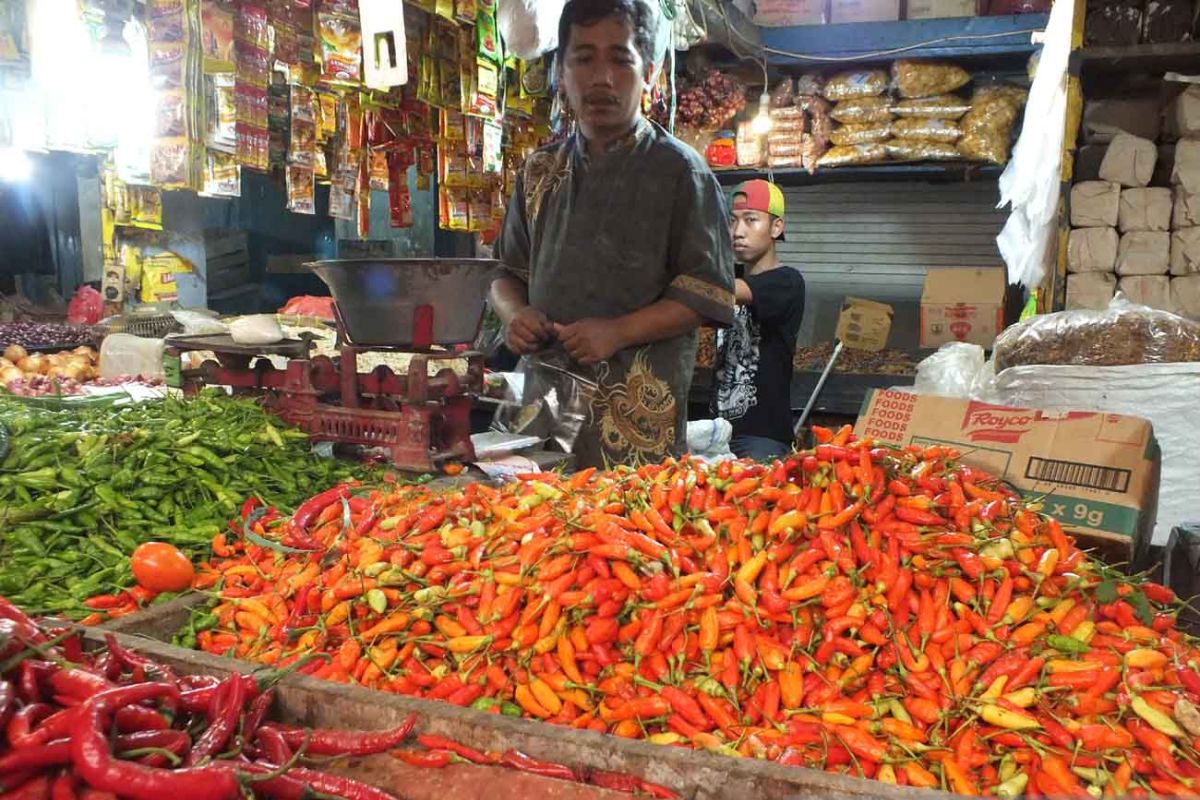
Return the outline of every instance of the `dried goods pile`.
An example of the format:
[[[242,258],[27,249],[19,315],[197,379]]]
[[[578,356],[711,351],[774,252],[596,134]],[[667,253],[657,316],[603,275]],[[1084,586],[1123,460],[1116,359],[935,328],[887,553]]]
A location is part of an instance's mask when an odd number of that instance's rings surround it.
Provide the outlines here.
[[[206,553],[212,536],[234,516],[245,497],[256,494],[281,505],[293,506],[317,489],[352,476],[352,467],[311,456],[306,434],[280,427],[279,421],[250,401],[200,397],[183,401],[167,400],[120,408],[108,407],[51,411],[28,407],[16,401],[0,399],[0,593],[31,612],[51,612],[80,617],[91,612],[81,603],[91,595],[133,585],[128,558],[139,544],[153,538],[175,544],[194,557]],[[135,597],[108,609],[114,615],[136,609]]]
[[[43,629],[9,602],[0,597],[0,661],[0,722],[5,726],[0,748],[0,789],[6,798],[37,800],[71,798],[230,800],[258,797],[285,800],[307,797],[340,797],[349,800],[395,800],[387,791],[298,763],[303,756],[355,756],[388,751],[405,741],[414,728],[413,716],[389,731],[310,730],[267,721],[273,696],[269,687],[280,674],[233,675],[222,680],[200,675],[177,676],[170,668],[125,648],[110,637],[106,651],[86,654],[78,636],[65,629]]]
[[[1181,795],[1200,774],[1197,651],[1175,628],[1170,591],[1150,583],[1127,583],[1080,551],[1058,525],[943,448],[895,450],[854,442],[846,431],[816,431],[822,446],[773,465],[675,463],[578,474],[572,477],[531,476],[498,490],[477,484],[445,494],[414,486],[357,498],[342,486],[315,498],[291,519],[269,509],[247,509],[242,535],[213,542],[218,558],[201,569],[195,586],[217,593],[216,606],[194,617],[181,642],[257,662],[282,666],[315,651],[333,659],[301,668],[319,677],[625,736],[873,777],[887,782],[1000,795],[1142,789]]]

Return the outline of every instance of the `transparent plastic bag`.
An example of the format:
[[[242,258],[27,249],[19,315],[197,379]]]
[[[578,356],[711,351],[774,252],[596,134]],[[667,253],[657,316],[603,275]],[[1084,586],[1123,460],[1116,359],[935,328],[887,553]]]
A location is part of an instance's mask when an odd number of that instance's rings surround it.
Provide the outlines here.
[[[901,117],[921,117],[933,119],[939,119],[958,120],[971,109],[971,102],[956,95],[945,94],[931,97],[900,100],[892,104],[889,109],[892,114]]]
[[[773,88],[770,92],[770,105],[772,109],[779,109],[794,105],[795,99],[795,89],[794,82],[790,77],[784,79]]]
[[[959,150],[954,144],[949,143],[894,138],[884,143],[888,155],[891,159],[905,161],[928,160],[955,160],[961,157]]]
[[[887,152],[883,144],[876,143],[834,147],[827,151],[817,162],[818,167],[832,167],[878,163],[886,159]]]
[[[558,348],[522,358],[516,370],[523,376],[522,402],[502,405],[493,417],[492,428],[501,432],[535,436],[554,443],[563,452],[572,452],[581,430],[589,417],[596,384],[592,376],[581,372],[566,353]]]
[[[957,123],[951,120],[922,118],[909,118],[895,121],[892,125],[892,133],[899,138],[937,142],[953,143],[960,137],[961,131]]]
[[[1007,328],[996,340],[994,354],[997,372],[1014,366],[1043,365],[1115,366],[1148,363],[1200,362],[1200,324],[1168,312],[1131,304],[1119,293],[1106,309],[1100,311],[1080,309],[1037,316]]]
[[[842,125],[831,132],[830,140],[836,147],[883,142],[890,138],[892,134],[890,123],[882,124],[852,124]]]
[[[891,121],[892,117],[889,100],[885,97],[868,97],[838,102],[829,115],[836,121],[843,124],[859,124],[882,123]]]
[[[970,82],[971,76],[965,69],[953,64],[902,59],[893,62],[891,70],[894,85],[902,98],[920,98],[946,94],[955,91]]]
[[[1029,94],[1027,89],[1012,84],[1000,82],[992,82],[976,86],[972,96],[972,103],[976,103],[982,100],[995,99],[1003,100],[1018,109],[1024,106]]]
[[[826,99],[836,101],[881,95],[888,89],[889,81],[887,73],[883,70],[856,70],[837,74],[828,80],[824,87],[823,93]]]
[[[917,393],[971,399],[978,399],[987,394],[988,388],[994,380],[994,372],[990,363],[986,361],[984,349],[978,345],[960,342],[954,342],[942,346],[932,355],[918,363],[913,389]]]

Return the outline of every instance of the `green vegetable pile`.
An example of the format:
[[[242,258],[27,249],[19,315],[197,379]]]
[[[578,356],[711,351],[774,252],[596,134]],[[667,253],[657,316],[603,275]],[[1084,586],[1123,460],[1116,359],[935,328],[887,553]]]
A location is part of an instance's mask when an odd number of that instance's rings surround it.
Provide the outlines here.
[[[205,395],[184,400],[173,399],[120,407],[47,410],[0,398],[0,456],[0,593],[30,612],[80,617],[90,612],[81,602],[92,595],[133,585],[128,556],[141,543],[152,540],[172,543],[194,559],[209,556],[212,537],[237,515],[241,502],[254,494],[267,504],[288,510],[316,492],[347,479],[367,475],[365,467],[313,456],[305,433],[285,427],[251,400]]]

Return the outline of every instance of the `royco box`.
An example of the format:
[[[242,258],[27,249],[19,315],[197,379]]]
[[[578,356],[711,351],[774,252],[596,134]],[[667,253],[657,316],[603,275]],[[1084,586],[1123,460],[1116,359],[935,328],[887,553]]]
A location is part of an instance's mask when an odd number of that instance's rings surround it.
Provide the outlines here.
[[[949,342],[968,342],[990,349],[997,335],[1003,327],[1004,301],[1006,284],[1004,268],[930,268],[927,272],[920,304],[920,346],[926,348],[938,347]]]
[[[948,444],[962,451],[964,462],[1003,478],[1028,497],[1044,497],[1044,511],[1070,528],[1108,537],[1151,537],[1154,528],[1158,494],[1160,455],[1150,422],[1134,417],[1098,412],[1050,412],[993,405],[975,401],[886,390],[873,390],[867,397],[855,427],[856,434],[894,445]]]

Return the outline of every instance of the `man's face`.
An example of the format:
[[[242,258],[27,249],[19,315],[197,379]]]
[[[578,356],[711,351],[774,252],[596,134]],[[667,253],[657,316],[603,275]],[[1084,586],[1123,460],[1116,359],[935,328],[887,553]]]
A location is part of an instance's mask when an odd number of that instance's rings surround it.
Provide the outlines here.
[[[649,77],[649,67],[645,65],[637,50],[632,27],[619,18],[607,18],[586,26],[572,25],[562,71],[563,87],[586,137],[598,132],[624,131],[632,126],[640,107],[641,97]]]
[[[736,260],[743,263],[758,261],[774,244],[774,240],[783,230],[783,221],[766,212],[754,210],[734,210],[731,217],[730,230]]]

